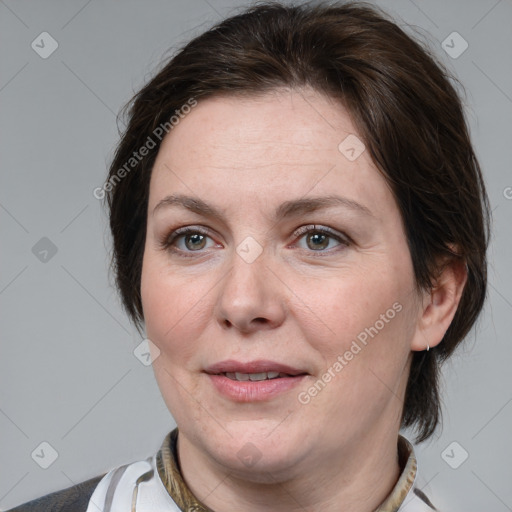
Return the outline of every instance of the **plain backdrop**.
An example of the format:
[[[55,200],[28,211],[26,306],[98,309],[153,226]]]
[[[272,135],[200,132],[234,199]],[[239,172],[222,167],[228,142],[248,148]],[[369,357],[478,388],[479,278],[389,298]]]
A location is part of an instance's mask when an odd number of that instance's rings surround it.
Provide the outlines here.
[[[35,497],[76,484],[125,463],[148,457],[158,449],[166,433],[175,426],[155,383],[151,366],[146,366],[133,354],[141,339],[123,312],[108,274],[110,245],[105,214],[92,191],[102,183],[118,137],[116,115],[120,108],[151,75],[165,55],[221,19],[249,4],[241,1],[188,0],[114,1],[90,0],[46,1],[0,0],[0,131],[1,171],[0,200],[1,240],[0,306],[1,322],[0,399],[0,508],[7,509]],[[486,178],[494,219],[490,257],[488,302],[479,322],[453,360],[443,368],[444,426],[430,441],[416,447],[422,476],[435,504],[443,511],[503,512],[512,510],[511,430],[512,414],[511,340],[512,320],[511,222],[512,216],[512,2],[508,0],[393,0],[376,2],[393,15],[399,24],[425,40],[466,86],[465,102],[473,140]]]

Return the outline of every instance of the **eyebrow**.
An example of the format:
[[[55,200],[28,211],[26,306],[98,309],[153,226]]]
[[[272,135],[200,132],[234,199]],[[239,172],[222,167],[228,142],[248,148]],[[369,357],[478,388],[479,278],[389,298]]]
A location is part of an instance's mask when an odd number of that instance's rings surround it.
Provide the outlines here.
[[[287,201],[281,204],[276,210],[273,216],[273,220],[277,221],[313,212],[338,206],[371,217],[375,217],[369,208],[351,199],[336,195],[330,195],[319,197],[310,197]],[[167,196],[158,203],[153,210],[153,215],[159,210],[166,207],[179,206],[202,216],[224,219],[225,215],[221,210],[197,197],[180,194]]]

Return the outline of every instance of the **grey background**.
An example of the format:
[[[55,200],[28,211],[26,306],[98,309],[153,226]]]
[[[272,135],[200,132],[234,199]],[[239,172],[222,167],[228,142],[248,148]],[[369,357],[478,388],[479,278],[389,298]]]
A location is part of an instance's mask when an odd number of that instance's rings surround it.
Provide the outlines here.
[[[132,353],[141,340],[122,311],[107,272],[109,246],[105,215],[91,191],[101,185],[117,139],[116,114],[121,106],[150,75],[168,49],[181,44],[247,3],[235,0],[147,1],[27,1],[1,0],[0,5],[0,140],[1,160],[0,215],[2,230],[0,289],[1,335],[0,468],[0,507],[4,509],[106,472],[115,466],[147,457],[158,449],[166,433],[175,425],[156,387],[151,366],[144,366]],[[431,441],[417,447],[421,472],[436,505],[444,511],[512,511],[511,428],[512,420],[511,333],[512,327],[512,273],[510,269],[512,201],[511,149],[512,145],[512,0],[414,0],[378,1],[402,24],[407,23],[429,40],[436,53],[453,69],[467,89],[467,111],[477,153],[483,167],[494,214],[494,234],[490,252],[489,299],[482,318],[454,359],[444,369],[444,428]],[[60,45],[51,56],[43,60],[30,45],[45,30]],[[470,44],[467,50],[455,60],[440,45],[455,30]],[[59,456],[46,470],[37,465],[52,452],[39,446],[49,442]],[[38,242],[46,236],[57,248],[55,255],[41,253],[48,241]],[[463,459],[465,449],[470,456],[456,469],[451,468]],[[459,445],[444,451],[455,440]]]

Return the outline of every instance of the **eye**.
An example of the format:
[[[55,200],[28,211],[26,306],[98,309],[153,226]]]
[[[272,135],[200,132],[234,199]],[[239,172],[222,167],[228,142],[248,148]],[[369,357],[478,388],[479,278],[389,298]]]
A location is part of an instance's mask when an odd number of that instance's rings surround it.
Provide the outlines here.
[[[210,238],[208,230],[200,226],[190,226],[186,227],[180,228],[174,231],[161,242],[162,248],[176,252],[186,253],[199,252],[207,247],[206,243],[208,238]]]
[[[210,248],[216,246],[215,242],[208,247],[207,240],[211,239],[209,230],[201,226],[187,226],[175,230],[165,237],[160,243],[162,248],[176,253],[180,256],[188,257],[194,255],[191,253],[202,253],[204,249]],[[350,238],[327,227],[314,225],[308,225],[301,227],[294,232],[294,237],[306,240],[306,250],[318,253],[329,253],[334,252],[350,245]],[[333,241],[338,243],[333,248],[331,244]]]
[[[349,238],[327,227],[320,227],[316,225],[307,225],[309,226],[304,226],[295,231],[294,236],[305,239],[307,248],[314,252],[331,252],[330,250],[326,251],[325,249],[329,248],[330,242],[335,241],[339,243],[334,247],[345,247],[350,245]]]

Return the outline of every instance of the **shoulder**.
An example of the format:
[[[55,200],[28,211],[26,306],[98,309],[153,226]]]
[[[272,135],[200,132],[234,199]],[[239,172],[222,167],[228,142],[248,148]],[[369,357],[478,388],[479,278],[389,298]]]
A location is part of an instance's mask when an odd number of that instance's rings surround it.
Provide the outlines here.
[[[63,490],[52,493],[20,505],[6,512],[85,512],[88,506],[90,497],[104,475],[101,475]]]

